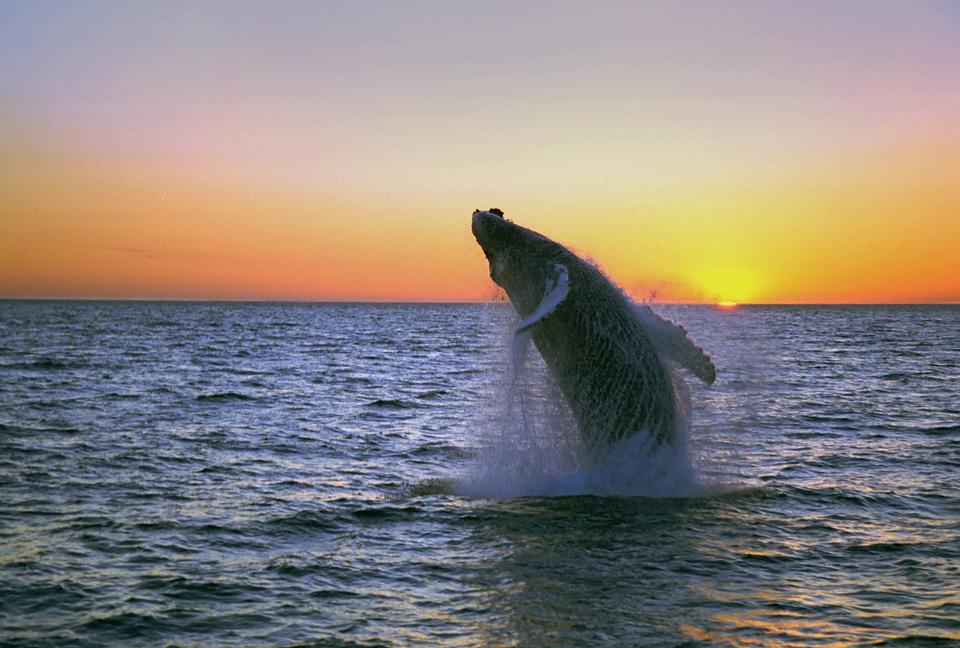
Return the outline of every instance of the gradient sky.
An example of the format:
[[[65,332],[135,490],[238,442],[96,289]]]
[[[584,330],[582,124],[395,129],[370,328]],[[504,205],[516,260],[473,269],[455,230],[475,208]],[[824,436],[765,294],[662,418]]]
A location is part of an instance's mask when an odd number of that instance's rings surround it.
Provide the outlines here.
[[[511,217],[591,257],[632,294],[664,301],[857,302],[960,301],[960,4],[953,2],[412,2],[0,2],[0,297],[483,300],[495,294],[481,252],[468,230],[472,209],[499,206]]]

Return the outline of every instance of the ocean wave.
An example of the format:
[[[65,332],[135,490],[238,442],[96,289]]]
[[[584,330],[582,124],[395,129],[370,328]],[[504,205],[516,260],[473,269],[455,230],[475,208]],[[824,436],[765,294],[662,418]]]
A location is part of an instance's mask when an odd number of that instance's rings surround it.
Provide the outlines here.
[[[216,579],[189,577],[181,575],[158,575],[150,574],[140,578],[140,587],[149,590],[160,591],[173,600],[208,601],[226,602],[225,601],[245,599],[263,589],[252,583],[241,583]]]
[[[155,637],[169,627],[169,618],[147,613],[140,613],[127,610],[123,610],[112,614],[100,615],[94,615],[80,625],[78,630],[91,633],[104,641],[114,641],[134,640],[152,636]]]
[[[935,426],[923,428],[918,428],[918,431],[928,435],[937,436],[950,436],[960,434],[960,425],[947,425],[943,426]]]
[[[468,459],[475,458],[477,454],[475,449],[461,447],[453,444],[439,441],[429,441],[414,448],[398,452],[398,455],[406,458],[435,456],[453,459]]]
[[[143,397],[139,394],[135,394],[116,392],[111,392],[103,395],[103,399],[119,401],[126,400],[138,400]]]
[[[250,395],[232,391],[226,391],[224,392],[217,392],[205,394],[201,394],[195,397],[195,400],[199,402],[218,402],[241,401],[254,401],[258,399]]]
[[[55,426],[41,427],[22,426],[0,423],[0,432],[20,436],[28,436],[40,434],[53,434],[74,435],[82,432],[81,428],[71,427],[59,427]]]
[[[435,390],[430,390],[417,395],[415,398],[422,400],[428,400],[437,399],[448,394],[448,390],[442,389],[433,389]]]
[[[358,593],[343,589],[336,589],[328,588],[315,590],[308,594],[309,597],[321,599],[340,598],[350,598],[362,596]],[[344,646],[356,645],[344,642]],[[335,643],[330,641],[329,645],[338,645]]]
[[[854,544],[848,547],[850,551],[858,552],[877,553],[884,554],[911,551],[917,547],[917,543],[890,541],[884,542],[871,542],[859,544]]]
[[[352,517],[360,520],[376,522],[398,520],[415,516],[423,510],[420,507],[411,505],[405,506],[373,506],[358,508],[351,511]]]
[[[48,357],[30,361],[22,361],[6,363],[0,363],[0,369],[18,370],[29,370],[52,371],[65,370],[81,368],[88,366],[87,363],[74,360],[66,360]]]
[[[341,522],[337,518],[326,511],[312,510],[301,510],[291,514],[272,517],[257,525],[273,533],[280,532],[287,533],[291,532],[301,533],[331,532],[341,529]]]
[[[906,382],[910,378],[915,375],[911,373],[901,372],[888,372],[877,377],[881,380],[900,382]]]
[[[419,405],[403,399],[377,399],[365,403],[365,406],[373,408],[390,409],[410,409],[419,407]]]

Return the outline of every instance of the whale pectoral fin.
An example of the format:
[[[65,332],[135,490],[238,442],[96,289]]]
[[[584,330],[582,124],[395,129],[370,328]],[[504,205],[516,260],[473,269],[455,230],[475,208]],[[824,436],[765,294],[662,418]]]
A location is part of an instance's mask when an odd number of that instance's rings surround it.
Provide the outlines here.
[[[708,354],[689,339],[685,328],[660,317],[648,305],[636,305],[634,310],[642,324],[646,333],[662,357],[676,363],[690,371],[707,385],[712,384],[716,377],[716,368]]]
[[[566,266],[558,263],[553,265],[556,272],[556,277],[548,278],[545,288],[543,298],[532,314],[522,320],[516,329],[515,334],[523,333],[550,315],[568,295],[569,289],[569,275]]]

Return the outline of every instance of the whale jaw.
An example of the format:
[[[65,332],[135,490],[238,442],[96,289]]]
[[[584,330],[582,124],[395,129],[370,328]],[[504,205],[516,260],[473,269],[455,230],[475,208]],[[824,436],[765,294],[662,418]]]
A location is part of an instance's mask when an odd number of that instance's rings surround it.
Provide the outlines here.
[[[473,212],[471,224],[472,233],[489,261],[491,261],[497,250],[503,246],[508,233],[510,223],[504,219],[502,211],[492,209],[485,211],[477,210]]]
[[[504,289],[508,289],[505,280],[505,266],[509,265],[508,259],[517,246],[517,240],[521,232],[526,231],[505,219],[501,210],[493,208],[487,211],[475,210],[472,216],[471,228],[475,238],[483,251],[489,265],[489,273],[492,280]]]
[[[473,213],[471,223],[472,231],[488,262],[490,278],[506,292],[512,304],[522,318],[531,316],[551,290],[561,286],[560,277],[564,278],[562,291],[554,294],[554,299],[558,304],[566,294],[566,271],[560,272],[557,267],[564,264],[569,254],[562,246],[538,233],[504,218],[501,210],[494,208],[486,211],[477,210]]]

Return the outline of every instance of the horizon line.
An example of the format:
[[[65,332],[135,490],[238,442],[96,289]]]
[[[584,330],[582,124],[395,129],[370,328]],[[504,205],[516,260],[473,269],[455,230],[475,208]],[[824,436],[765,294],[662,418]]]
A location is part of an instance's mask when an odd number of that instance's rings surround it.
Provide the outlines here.
[[[310,304],[392,304],[427,305],[510,304],[508,300],[418,300],[374,299],[274,299],[252,298],[171,298],[141,297],[10,297],[0,296],[0,302],[24,302],[33,301],[52,302],[56,301],[77,302],[132,302],[155,303],[217,303]],[[719,302],[699,301],[633,301],[637,304],[679,306],[708,306],[724,309],[732,309],[749,306],[955,306],[960,305],[960,301],[892,302],[738,302],[734,304],[723,304]]]

